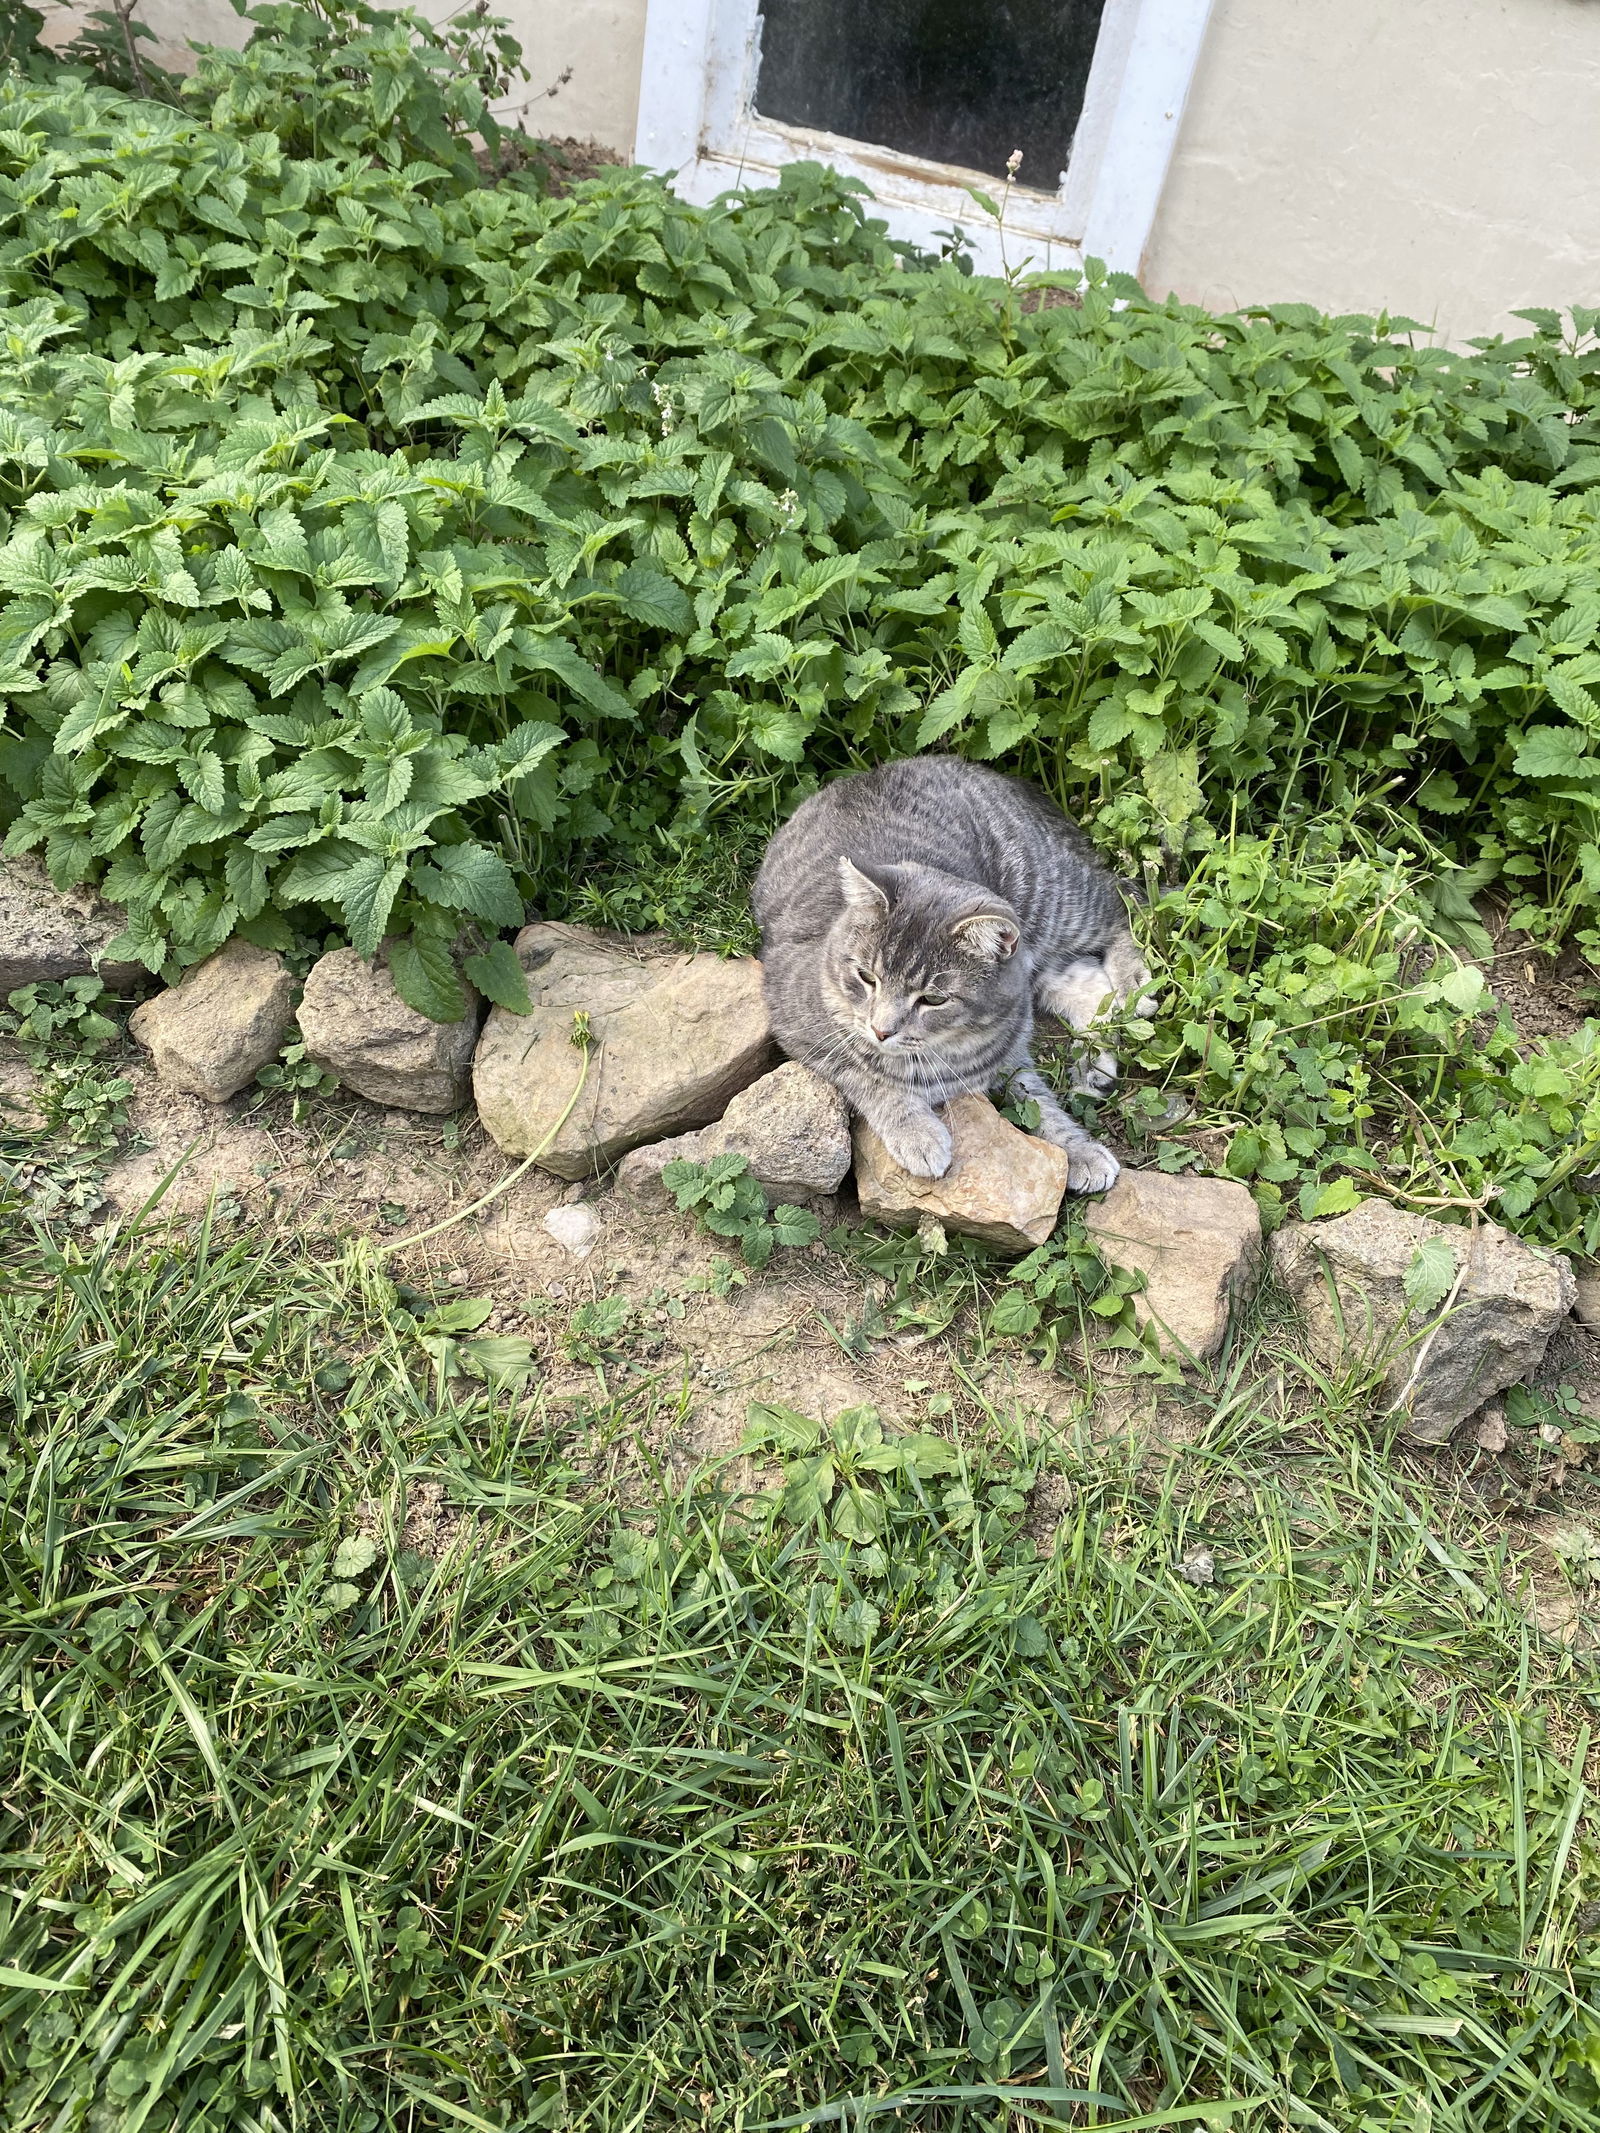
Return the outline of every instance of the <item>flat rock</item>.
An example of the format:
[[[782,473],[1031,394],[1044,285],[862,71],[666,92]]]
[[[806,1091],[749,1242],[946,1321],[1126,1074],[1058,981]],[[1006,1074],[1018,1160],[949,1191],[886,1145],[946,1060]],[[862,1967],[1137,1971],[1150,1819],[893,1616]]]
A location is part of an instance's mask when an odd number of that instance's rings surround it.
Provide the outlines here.
[[[128,1033],[150,1052],[155,1073],[167,1086],[215,1103],[224,1102],[253,1080],[259,1070],[276,1058],[292,1019],[293,984],[280,956],[236,938],[185,975],[181,982],[140,1005],[129,1019]]]
[[[455,1111],[469,1095],[480,1003],[469,986],[469,1013],[457,1023],[433,1023],[401,999],[385,961],[365,962],[353,948],[342,948],[322,956],[307,977],[298,1017],[307,1057],[353,1091],[381,1104],[430,1114]]]
[[[1330,1369],[1383,1366],[1382,1392],[1389,1409],[1404,1414],[1409,1435],[1421,1441],[1438,1443],[1494,1396],[1537,1371],[1553,1333],[1574,1305],[1577,1284],[1566,1259],[1522,1243],[1490,1221],[1469,1230],[1370,1200],[1347,1215],[1309,1224],[1288,1224],[1273,1237],[1272,1256],[1277,1273],[1304,1313],[1311,1352]],[[1460,1279],[1453,1301],[1424,1315],[1410,1311],[1403,1280],[1423,1243],[1444,1239]]]
[[[769,1066],[773,1049],[758,963],[749,958],[724,959],[705,954],[652,957],[622,939],[550,921],[524,927],[515,944],[534,1001],[532,1013],[519,1016],[495,1006],[488,1015],[473,1063],[474,1092],[481,1121],[498,1146],[512,1156],[538,1154],[539,1167],[568,1179],[597,1175],[632,1149],[720,1118],[732,1099]],[[582,1054],[572,1041],[575,1015],[588,1016],[589,1064],[582,1090],[565,1123],[557,1127],[578,1083]]]
[[[1600,1331],[1600,1269],[1590,1265],[1576,1269],[1576,1296],[1574,1311],[1579,1323],[1593,1331]]]
[[[674,1160],[707,1161],[723,1151],[743,1154],[771,1204],[813,1204],[836,1193],[851,1165],[852,1147],[848,1107],[837,1089],[806,1067],[788,1061],[755,1081],[731,1101],[722,1119],[695,1132],[633,1150],[618,1168],[617,1187],[643,1204],[668,1208],[672,1197],[660,1180],[665,1165]]]
[[[1231,1305],[1251,1283],[1262,1261],[1260,1213],[1248,1188],[1234,1181],[1123,1169],[1107,1196],[1087,1209],[1085,1230],[1107,1263],[1145,1274],[1147,1287],[1132,1299],[1139,1323],[1154,1327],[1164,1346],[1196,1361],[1215,1355],[1225,1337]]]
[[[125,915],[84,885],[65,892],[54,889],[42,863],[31,854],[0,859],[0,998],[26,984],[97,973],[109,992],[130,993],[149,981],[149,972],[138,961],[103,962],[103,949],[125,929]]]
[[[1064,1151],[1009,1124],[985,1097],[968,1094],[955,1099],[942,1111],[953,1137],[951,1166],[939,1180],[917,1177],[899,1167],[864,1120],[855,1121],[854,1146],[856,1186],[863,1215],[891,1226],[914,1224],[927,1217],[947,1228],[1021,1254],[1043,1244],[1053,1232],[1067,1185],[1068,1159]]]

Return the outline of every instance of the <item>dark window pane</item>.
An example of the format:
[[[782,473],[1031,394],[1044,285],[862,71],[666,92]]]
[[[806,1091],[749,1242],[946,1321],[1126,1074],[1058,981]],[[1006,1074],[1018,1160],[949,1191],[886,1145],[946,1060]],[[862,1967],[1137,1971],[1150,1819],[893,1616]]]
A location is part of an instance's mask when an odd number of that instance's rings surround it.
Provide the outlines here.
[[[761,60],[755,104],[762,116],[1002,176],[1009,153],[1020,147],[1024,157],[1018,182],[1044,192],[1056,191],[1081,109],[1104,0],[762,0]]]

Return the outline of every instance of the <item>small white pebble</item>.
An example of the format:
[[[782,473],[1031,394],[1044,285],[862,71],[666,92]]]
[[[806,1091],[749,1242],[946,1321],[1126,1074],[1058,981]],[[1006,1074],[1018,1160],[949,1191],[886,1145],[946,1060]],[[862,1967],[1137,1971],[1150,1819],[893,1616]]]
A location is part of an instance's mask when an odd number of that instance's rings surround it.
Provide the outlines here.
[[[447,1271],[444,1278],[448,1284],[455,1286],[466,1286],[470,1280],[470,1273],[466,1268],[458,1266]]]
[[[558,1205],[545,1215],[542,1226],[566,1252],[578,1259],[586,1258],[593,1250],[599,1238],[601,1225],[592,1208],[582,1204]]]
[[[1189,1582],[1197,1587],[1210,1585],[1215,1582],[1216,1571],[1215,1560],[1212,1554],[1206,1547],[1200,1546],[1189,1551],[1180,1562],[1178,1566],[1181,1575]]]
[[[1541,1440],[1546,1446],[1557,1447],[1562,1443],[1563,1432],[1558,1425],[1546,1422],[1540,1425],[1538,1433]]]

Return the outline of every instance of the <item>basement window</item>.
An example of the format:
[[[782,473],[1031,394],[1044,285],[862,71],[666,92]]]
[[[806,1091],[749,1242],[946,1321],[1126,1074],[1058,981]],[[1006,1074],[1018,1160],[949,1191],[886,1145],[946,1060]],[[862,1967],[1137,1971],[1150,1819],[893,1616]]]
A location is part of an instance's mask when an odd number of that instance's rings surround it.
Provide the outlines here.
[[[649,0],[637,145],[638,160],[673,173],[680,193],[702,202],[737,184],[770,181],[786,161],[821,160],[865,182],[892,233],[936,249],[947,229],[959,226],[980,270],[1069,268],[1091,254],[1124,271],[1139,272],[1212,0]],[[1002,237],[967,188],[996,195],[1019,151]]]

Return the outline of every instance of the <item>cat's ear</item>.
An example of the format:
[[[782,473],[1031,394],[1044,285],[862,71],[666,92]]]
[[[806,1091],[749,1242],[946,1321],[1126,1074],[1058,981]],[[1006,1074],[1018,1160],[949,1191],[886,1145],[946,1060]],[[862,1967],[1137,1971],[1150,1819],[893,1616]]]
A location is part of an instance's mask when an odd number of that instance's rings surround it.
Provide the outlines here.
[[[885,890],[872,878],[852,863],[848,856],[842,854],[839,860],[840,881],[846,905],[859,911],[886,914],[889,909],[889,899]]]
[[[1020,930],[1015,917],[1000,911],[984,911],[961,919],[952,928],[952,939],[967,952],[986,962],[998,963],[1008,959],[1015,953],[1020,941]]]

